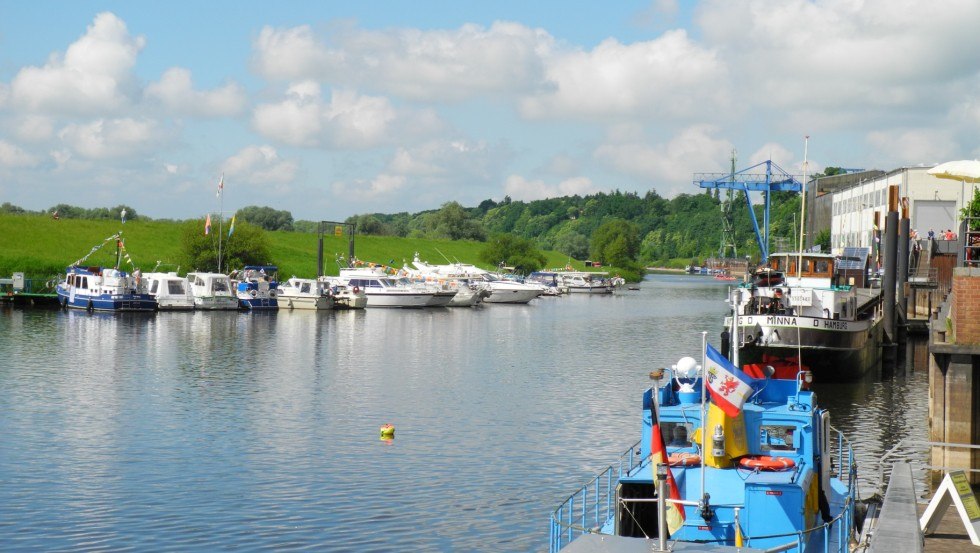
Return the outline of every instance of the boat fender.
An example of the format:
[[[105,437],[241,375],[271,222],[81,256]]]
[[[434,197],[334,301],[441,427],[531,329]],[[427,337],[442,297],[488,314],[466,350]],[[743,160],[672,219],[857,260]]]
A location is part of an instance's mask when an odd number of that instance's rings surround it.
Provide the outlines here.
[[[778,471],[787,470],[795,466],[795,461],[787,457],[776,457],[761,455],[749,455],[739,459],[739,466],[746,469],[764,471]]]
[[[701,463],[701,457],[694,453],[676,453],[668,456],[668,465],[673,467],[678,466],[686,467],[689,466],[699,466]]]
[[[249,293],[252,298],[255,298],[257,295],[257,291],[255,290],[251,290]]]
[[[380,439],[393,439],[395,430],[394,426],[390,424],[385,424],[380,427]]]
[[[354,294],[358,294],[360,292],[359,287],[355,285],[353,288],[353,292]]]

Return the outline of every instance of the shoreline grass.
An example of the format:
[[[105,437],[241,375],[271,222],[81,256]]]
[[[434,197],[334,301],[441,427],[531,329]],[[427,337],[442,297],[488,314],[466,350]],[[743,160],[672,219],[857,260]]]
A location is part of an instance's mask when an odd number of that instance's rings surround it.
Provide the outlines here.
[[[48,277],[62,274],[67,266],[89,253],[109,237],[121,231],[132,262],[146,273],[160,262],[160,271],[176,271],[182,275],[196,268],[177,266],[181,255],[181,222],[132,220],[124,224],[114,220],[54,219],[44,215],[2,214],[0,218],[0,236],[8,237],[0,249],[0,277],[7,277],[17,270],[29,277]],[[424,261],[437,264],[459,261],[490,269],[478,257],[486,243],[478,242],[358,235],[355,239],[355,254],[364,261],[400,267],[406,262],[411,262],[417,251]],[[283,279],[293,276],[313,277],[317,272],[318,234],[278,231],[265,231],[273,260],[269,261],[278,266]],[[348,256],[348,236],[324,235],[323,256],[324,274],[338,275],[337,255]],[[583,262],[571,260],[564,254],[553,251],[542,251],[546,258],[546,268],[563,268],[569,265],[575,270],[587,270]],[[111,241],[89,256],[86,264],[114,266],[116,249]],[[603,267],[602,271],[616,272],[616,268]]]

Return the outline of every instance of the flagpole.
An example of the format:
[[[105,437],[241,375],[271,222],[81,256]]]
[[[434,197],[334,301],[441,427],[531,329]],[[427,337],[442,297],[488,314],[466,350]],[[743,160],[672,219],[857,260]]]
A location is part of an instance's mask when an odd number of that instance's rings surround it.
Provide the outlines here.
[[[218,192],[219,200],[219,212],[218,216],[219,220],[219,242],[218,265],[218,273],[221,273],[222,261],[222,252],[223,230],[223,174],[222,172],[219,182]]]
[[[706,352],[707,340],[706,342],[707,331],[702,331],[702,354],[701,377],[702,381],[701,400],[701,444],[703,460],[701,466],[701,500],[704,501],[705,491],[706,463],[707,458],[706,439],[707,431],[705,403],[706,389]]]
[[[797,285],[800,285],[803,247],[805,218],[806,194],[806,185],[807,169],[808,163],[807,159],[808,141],[809,137],[808,134],[805,138],[803,168],[803,176],[801,200],[800,220],[799,239],[797,270],[797,276],[798,280]]]

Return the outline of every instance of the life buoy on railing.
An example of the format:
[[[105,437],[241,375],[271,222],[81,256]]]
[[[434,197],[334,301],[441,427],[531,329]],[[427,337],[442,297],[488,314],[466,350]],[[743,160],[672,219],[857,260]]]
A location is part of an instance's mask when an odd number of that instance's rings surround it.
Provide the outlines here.
[[[765,471],[780,471],[789,469],[795,467],[795,461],[787,457],[776,457],[761,455],[751,455],[740,458],[739,462],[739,467],[747,469]]]
[[[701,463],[701,457],[694,453],[676,453],[668,456],[667,460],[669,466],[680,466],[684,467],[691,466],[699,466]]]
[[[276,294],[277,295],[275,290],[270,290],[269,293],[270,298],[276,298]]]
[[[252,298],[254,298],[257,296],[257,292],[256,290],[253,290],[249,291],[249,293]]]
[[[360,291],[359,287],[355,285],[352,290],[354,294],[358,294]]]

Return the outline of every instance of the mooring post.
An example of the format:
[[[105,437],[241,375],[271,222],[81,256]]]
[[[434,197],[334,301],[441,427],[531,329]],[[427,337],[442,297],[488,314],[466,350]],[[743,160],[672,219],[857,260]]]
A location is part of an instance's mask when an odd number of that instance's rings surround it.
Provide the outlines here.
[[[891,344],[896,342],[895,323],[897,256],[898,220],[898,185],[891,185],[889,189],[889,210],[886,216],[885,225],[882,241],[884,258],[884,272],[882,281],[884,328],[888,340]]]
[[[910,223],[907,210],[907,202],[903,200],[897,245],[897,303],[898,325],[897,331],[899,344],[905,345],[908,331],[908,300],[906,292],[908,280]]]

